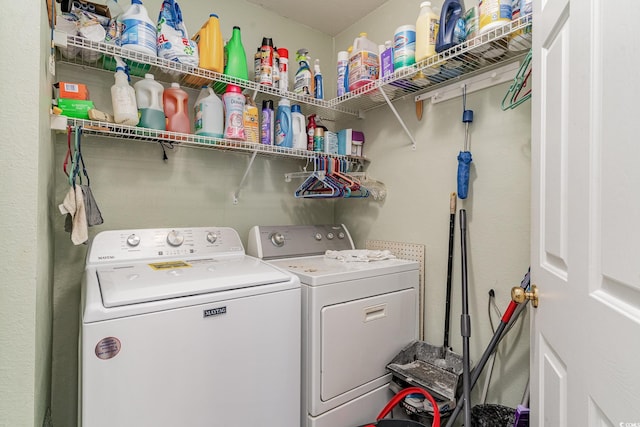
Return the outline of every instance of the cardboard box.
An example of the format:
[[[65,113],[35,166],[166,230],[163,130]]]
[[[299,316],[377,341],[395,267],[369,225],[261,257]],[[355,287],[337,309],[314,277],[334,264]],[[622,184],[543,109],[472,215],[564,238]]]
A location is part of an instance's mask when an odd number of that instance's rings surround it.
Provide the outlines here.
[[[88,110],[95,108],[93,102],[89,100],[82,100],[70,99],[58,98],[58,106],[62,111],[62,115],[73,118],[85,119],[89,119]]]

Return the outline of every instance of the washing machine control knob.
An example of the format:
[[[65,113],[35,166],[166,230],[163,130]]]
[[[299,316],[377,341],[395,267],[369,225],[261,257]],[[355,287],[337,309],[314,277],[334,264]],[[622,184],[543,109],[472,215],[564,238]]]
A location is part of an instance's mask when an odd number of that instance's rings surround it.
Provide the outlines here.
[[[327,235],[327,239],[332,240],[334,239],[335,235],[331,232],[330,231]]]
[[[138,246],[140,242],[140,238],[139,236],[135,234],[132,234],[128,236],[126,241],[128,245],[133,247]]]
[[[275,232],[271,234],[270,239],[273,245],[277,247],[281,247],[283,246],[285,242],[285,238],[283,234],[279,232]]]
[[[218,236],[216,233],[212,232],[208,232],[206,236],[206,240],[210,243],[212,244],[216,242],[218,238]]]
[[[338,234],[338,238],[340,239],[344,239],[346,236],[344,232],[339,232]]]
[[[314,237],[316,238],[314,239],[318,241],[322,240],[322,234],[320,233],[316,233]]]
[[[169,245],[176,247],[181,246],[184,241],[184,236],[179,232],[175,230],[173,230],[168,233],[167,238],[166,240]]]

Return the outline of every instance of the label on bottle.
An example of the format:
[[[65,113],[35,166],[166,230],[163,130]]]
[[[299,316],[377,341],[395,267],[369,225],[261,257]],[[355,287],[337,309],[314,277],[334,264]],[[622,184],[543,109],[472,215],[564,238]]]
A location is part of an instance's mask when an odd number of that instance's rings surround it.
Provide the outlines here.
[[[261,54],[260,73],[260,78],[259,83],[264,85],[271,86],[273,85],[273,48],[269,46],[262,46],[260,53]]]
[[[273,111],[268,109],[263,109],[262,112],[261,135],[260,143],[267,145],[273,145],[272,137],[272,133],[271,129],[273,117]]]
[[[121,46],[125,47],[128,45],[136,45],[155,53],[157,50],[157,28],[149,23],[138,19],[126,19],[122,21]]]

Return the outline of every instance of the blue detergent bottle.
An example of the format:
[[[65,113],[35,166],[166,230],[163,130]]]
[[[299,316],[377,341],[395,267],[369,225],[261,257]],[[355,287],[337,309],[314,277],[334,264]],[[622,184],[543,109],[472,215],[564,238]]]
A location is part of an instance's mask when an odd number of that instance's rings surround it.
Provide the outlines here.
[[[460,42],[458,34],[456,34],[456,28],[460,19],[463,18],[464,9],[460,0],[446,0],[443,5],[441,11],[439,28],[436,39],[435,51],[439,53],[454,46]]]
[[[288,99],[283,98],[279,101],[276,114],[275,125],[275,145],[287,148],[293,148],[293,134],[291,112],[291,105]]]

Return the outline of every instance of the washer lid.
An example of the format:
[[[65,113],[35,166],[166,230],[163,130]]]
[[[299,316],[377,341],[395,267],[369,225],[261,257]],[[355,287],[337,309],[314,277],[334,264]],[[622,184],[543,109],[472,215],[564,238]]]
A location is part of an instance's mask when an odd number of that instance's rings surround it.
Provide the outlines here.
[[[290,271],[298,276],[301,282],[310,286],[317,286],[324,285],[346,281],[380,276],[387,274],[392,274],[419,269],[419,264],[414,261],[399,259],[395,259],[365,262],[346,262],[321,256],[302,257],[268,261],[275,266]]]
[[[221,291],[291,281],[291,276],[254,257],[244,256],[221,259],[209,259],[131,264],[98,269],[96,273],[101,292],[103,305],[107,307],[114,307]]]

